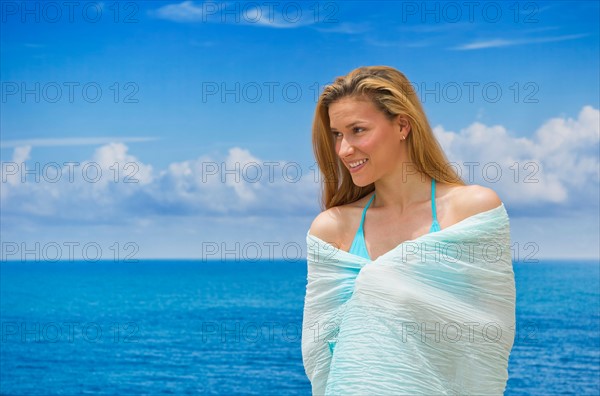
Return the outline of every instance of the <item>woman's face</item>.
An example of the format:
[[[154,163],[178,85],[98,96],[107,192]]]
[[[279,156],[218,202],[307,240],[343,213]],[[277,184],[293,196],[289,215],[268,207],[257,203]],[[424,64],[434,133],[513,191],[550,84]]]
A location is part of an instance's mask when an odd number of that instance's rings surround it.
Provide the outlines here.
[[[406,136],[409,130],[399,116],[395,119],[399,121],[391,121],[368,99],[362,100],[348,97],[338,100],[329,106],[330,126],[335,144],[335,151],[351,174],[354,182],[357,186],[365,186],[392,172],[403,158],[401,147],[403,148],[401,136]]]

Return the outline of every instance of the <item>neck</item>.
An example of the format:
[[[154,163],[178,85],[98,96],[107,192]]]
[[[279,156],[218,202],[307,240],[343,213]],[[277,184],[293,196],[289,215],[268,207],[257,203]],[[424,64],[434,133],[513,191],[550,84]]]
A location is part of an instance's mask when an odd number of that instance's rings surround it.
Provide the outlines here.
[[[375,182],[375,197],[371,206],[388,208],[396,212],[403,213],[407,210],[425,201],[429,201],[431,196],[431,184],[432,178],[425,174],[417,172],[412,164],[404,164],[395,171],[381,178]]]

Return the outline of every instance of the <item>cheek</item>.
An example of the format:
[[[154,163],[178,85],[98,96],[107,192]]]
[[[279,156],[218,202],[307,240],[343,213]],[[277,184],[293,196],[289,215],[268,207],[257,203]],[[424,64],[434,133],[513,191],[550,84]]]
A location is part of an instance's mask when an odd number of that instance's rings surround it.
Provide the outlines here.
[[[386,163],[390,158],[396,158],[398,155],[398,151],[399,149],[395,143],[389,139],[387,139],[383,136],[374,136],[370,138],[364,142],[363,150],[367,153],[372,157],[374,161]]]
[[[374,154],[380,151],[382,147],[384,147],[378,139],[377,136],[371,135],[373,136],[366,137],[362,140],[360,145],[359,148],[364,152],[370,155]]]

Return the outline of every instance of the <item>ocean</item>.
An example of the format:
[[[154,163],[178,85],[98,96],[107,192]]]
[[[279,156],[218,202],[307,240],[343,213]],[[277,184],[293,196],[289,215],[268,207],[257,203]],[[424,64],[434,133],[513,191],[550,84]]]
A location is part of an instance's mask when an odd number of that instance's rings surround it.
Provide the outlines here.
[[[310,395],[310,384],[304,372],[301,353],[301,329],[306,277],[306,261],[214,262],[171,260],[141,260],[136,263],[112,262],[0,262],[0,317],[2,324],[2,337],[0,345],[0,394],[5,395],[134,395],[177,394],[228,395]],[[517,332],[509,363],[509,379],[505,395],[600,395],[600,268],[597,261],[541,261],[537,263],[514,263],[517,292]]]

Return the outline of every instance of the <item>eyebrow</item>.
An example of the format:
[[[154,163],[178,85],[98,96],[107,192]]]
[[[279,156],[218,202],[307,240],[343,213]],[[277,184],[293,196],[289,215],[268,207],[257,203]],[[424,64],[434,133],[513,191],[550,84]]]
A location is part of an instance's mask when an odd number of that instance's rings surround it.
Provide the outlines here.
[[[351,127],[355,125],[366,121],[363,120],[357,120],[345,126],[346,129]],[[333,131],[339,131],[335,128],[330,126],[330,130]]]

